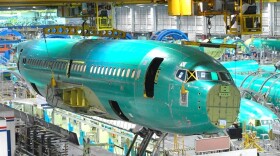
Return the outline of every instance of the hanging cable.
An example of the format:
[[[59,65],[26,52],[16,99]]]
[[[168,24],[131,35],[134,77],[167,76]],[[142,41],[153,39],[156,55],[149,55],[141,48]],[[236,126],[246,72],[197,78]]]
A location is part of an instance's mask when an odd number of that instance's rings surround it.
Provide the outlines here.
[[[212,27],[211,18],[215,16],[206,16],[207,22],[207,27],[208,31],[207,38],[209,39],[208,43],[211,43],[211,29]]]
[[[51,70],[51,75],[52,73],[51,80],[51,86],[54,87],[56,86],[56,82],[54,77],[55,77],[52,67],[52,64],[47,62],[49,67]],[[48,49],[46,37],[44,31],[43,32],[43,36],[45,44],[47,55],[48,58],[51,58],[49,54]]]

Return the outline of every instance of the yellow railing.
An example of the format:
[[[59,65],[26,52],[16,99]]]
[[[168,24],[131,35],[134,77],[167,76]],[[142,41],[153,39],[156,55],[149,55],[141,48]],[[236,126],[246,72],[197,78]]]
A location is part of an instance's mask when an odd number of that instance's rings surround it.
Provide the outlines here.
[[[97,17],[97,28],[99,31],[102,30],[113,30],[113,28],[112,17],[110,16],[106,17]]]
[[[248,15],[240,14],[239,16],[238,14],[236,21],[237,19],[237,24],[234,25],[237,27],[231,28],[227,31],[228,34],[239,35],[244,35],[257,34],[261,34],[262,32],[262,15],[260,14],[252,14]]]

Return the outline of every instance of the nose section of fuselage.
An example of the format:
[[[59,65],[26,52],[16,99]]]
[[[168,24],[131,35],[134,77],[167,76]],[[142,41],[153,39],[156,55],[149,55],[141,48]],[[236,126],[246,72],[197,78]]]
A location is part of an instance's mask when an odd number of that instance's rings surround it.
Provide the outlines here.
[[[236,120],[239,112],[240,106],[240,100],[241,98],[240,93],[237,87],[233,85],[229,84],[220,84],[220,83],[212,86],[209,90],[207,96],[207,100],[206,104],[208,117],[211,123],[212,124],[218,128],[223,128],[228,127],[233,124]]]

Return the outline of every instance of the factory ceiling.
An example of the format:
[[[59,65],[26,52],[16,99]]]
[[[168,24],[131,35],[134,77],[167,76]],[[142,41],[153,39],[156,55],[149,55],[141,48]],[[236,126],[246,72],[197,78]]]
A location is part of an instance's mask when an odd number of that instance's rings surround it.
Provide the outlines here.
[[[32,5],[36,6],[43,5],[49,6],[49,5],[53,6],[55,5],[60,6],[72,3],[83,3],[102,2],[111,2],[121,4],[140,4],[159,3],[167,3],[167,0],[11,0],[0,0],[0,6],[28,6]]]

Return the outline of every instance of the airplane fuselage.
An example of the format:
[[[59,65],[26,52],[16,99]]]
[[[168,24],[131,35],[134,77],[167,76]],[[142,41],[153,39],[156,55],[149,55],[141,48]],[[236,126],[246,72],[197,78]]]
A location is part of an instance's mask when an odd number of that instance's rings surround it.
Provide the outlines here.
[[[52,39],[47,41],[41,40],[28,41],[19,45],[18,50],[20,54],[19,65],[20,72],[31,84],[37,92],[47,98],[48,102],[56,107],[67,108],[75,112],[96,115],[98,114],[106,118],[119,119],[138,124],[156,130],[182,134],[186,135],[215,132],[224,126],[222,121],[226,121],[226,126],[231,125],[235,120],[239,111],[240,99],[240,94],[233,82],[226,69],[213,59],[205,54],[198,52],[192,48],[182,46],[151,41],[124,41],[84,40]],[[56,82],[55,86],[49,85],[53,77]]]

